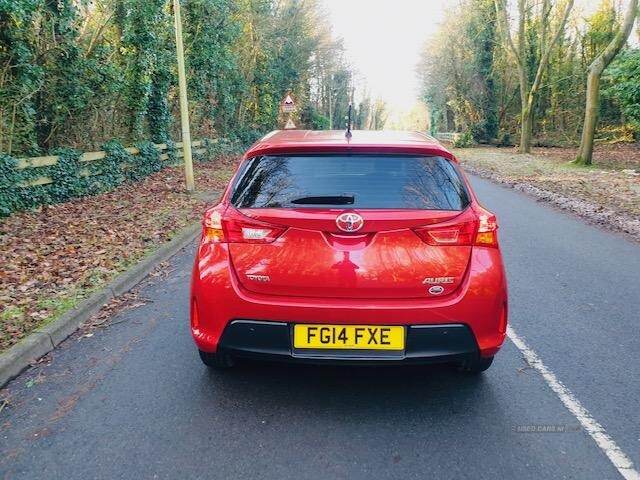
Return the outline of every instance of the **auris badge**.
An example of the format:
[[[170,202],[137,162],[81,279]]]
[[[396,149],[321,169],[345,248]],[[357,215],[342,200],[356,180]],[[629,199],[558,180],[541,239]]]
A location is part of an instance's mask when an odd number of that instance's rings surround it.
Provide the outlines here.
[[[360,230],[364,226],[364,221],[362,217],[358,214],[349,212],[339,215],[336,219],[336,224],[338,228],[342,231],[347,232],[355,232]]]
[[[455,277],[427,277],[423,280],[423,284],[427,285],[444,284],[453,284],[455,280]]]

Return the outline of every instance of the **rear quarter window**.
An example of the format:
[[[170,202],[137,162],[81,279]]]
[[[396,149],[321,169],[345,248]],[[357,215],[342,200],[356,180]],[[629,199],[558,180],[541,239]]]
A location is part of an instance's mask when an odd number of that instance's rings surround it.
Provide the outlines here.
[[[456,169],[446,158],[438,157],[378,155],[313,155],[303,156],[293,155],[289,156],[262,156],[251,159],[244,164],[233,186],[231,201],[236,208],[319,208],[336,207],[366,209],[396,209],[463,210],[469,203],[469,196],[465,186]]]

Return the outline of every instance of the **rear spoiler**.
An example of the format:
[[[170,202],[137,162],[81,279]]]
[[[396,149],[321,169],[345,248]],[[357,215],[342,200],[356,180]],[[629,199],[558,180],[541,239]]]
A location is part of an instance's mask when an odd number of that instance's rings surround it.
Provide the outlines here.
[[[459,163],[458,159],[450,152],[443,147],[436,144],[424,144],[386,145],[373,145],[325,144],[310,145],[306,143],[271,144],[267,142],[259,142],[247,151],[243,158],[246,159],[266,155],[273,155],[296,154],[304,153],[311,154],[338,153],[355,154],[391,154],[408,155],[439,156],[447,159],[455,163]]]

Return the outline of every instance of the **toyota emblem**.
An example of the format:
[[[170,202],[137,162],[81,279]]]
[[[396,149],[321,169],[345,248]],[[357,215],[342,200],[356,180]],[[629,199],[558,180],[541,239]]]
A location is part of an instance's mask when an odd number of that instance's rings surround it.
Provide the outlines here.
[[[351,233],[359,231],[364,225],[364,221],[362,217],[356,213],[348,212],[340,215],[336,218],[336,224],[338,228],[342,231]]]
[[[445,289],[440,285],[434,285],[429,288],[428,291],[431,295],[439,295],[443,293]]]

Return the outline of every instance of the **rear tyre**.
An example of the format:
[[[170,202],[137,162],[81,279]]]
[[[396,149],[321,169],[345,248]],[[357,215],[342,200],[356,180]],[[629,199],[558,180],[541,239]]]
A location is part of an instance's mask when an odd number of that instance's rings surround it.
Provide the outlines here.
[[[212,369],[219,370],[226,370],[231,368],[235,366],[236,362],[234,358],[227,353],[223,352],[218,352],[214,353],[206,352],[199,350],[199,355],[202,362],[208,367]]]
[[[470,374],[479,374],[485,371],[492,365],[494,358],[493,356],[489,357],[482,357],[478,356],[467,360],[460,365],[460,371]]]

